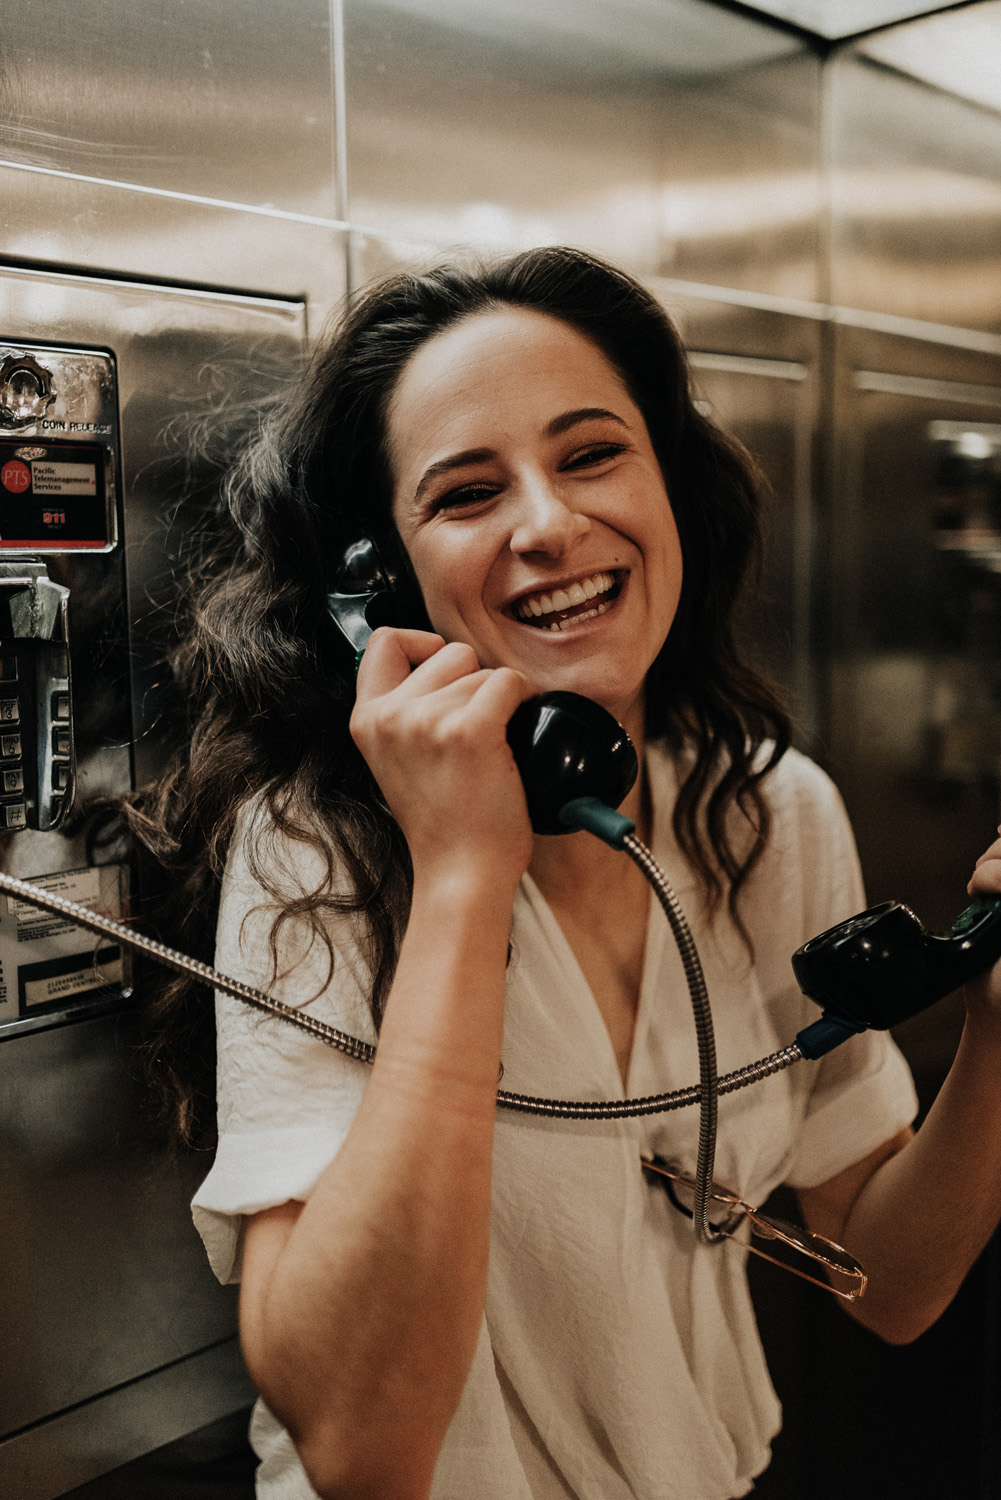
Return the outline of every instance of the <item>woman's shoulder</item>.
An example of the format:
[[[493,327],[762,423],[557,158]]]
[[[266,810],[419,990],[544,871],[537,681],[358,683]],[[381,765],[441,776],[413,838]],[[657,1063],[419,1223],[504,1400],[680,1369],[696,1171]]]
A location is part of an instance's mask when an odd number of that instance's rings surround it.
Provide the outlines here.
[[[775,814],[783,812],[798,816],[819,815],[825,817],[845,814],[840,792],[829,774],[807,755],[793,748],[788,748],[771,769],[766,771],[761,782],[762,792]],[[766,765],[772,750],[771,744],[765,743],[754,761],[756,766]]]
[[[288,808],[284,817],[277,816],[263,791],[246,798],[237,810],[232,837],[228,848],[222,884],[223,896],[234,887],[256,886],[273,900],[293,901],[312,895],[332,892],[344,879],[331,836],[320,827],[317,819],[303,810]]]
[[[844,807],[839,791],[830,776],[815,761],[796,749],[788,748],[773,765],[768,765],[775,751],[772,741],[765,741],[760,745],[751,762],[751,772],[761,772],[759,787],[773,818],[844,817]],[[678,754],[661,742],[653,742],[648,748],[648,769],[655,798],[673,801],[695,755],[684,751]]]

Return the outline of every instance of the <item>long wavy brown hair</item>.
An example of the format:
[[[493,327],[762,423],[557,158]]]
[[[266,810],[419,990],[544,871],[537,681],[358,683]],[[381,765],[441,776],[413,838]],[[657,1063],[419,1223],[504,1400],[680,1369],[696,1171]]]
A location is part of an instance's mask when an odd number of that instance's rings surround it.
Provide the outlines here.
[[[410,903],[411,869],[406,844],[348,730],[354,678],[326,614],[326,595],[346,546],[366,534],[406,572],[391,513],[392,479],[384,429],[388,402],[406,362],[427,339],[477,311],[499,306],[524,307],[559,318],[593,342],[616,369],[645,419],[678,524],[684,560],[682,596],[670,634],[647,679],[647,733],[675,750],[683,772],[673,828],[714,910],[725,900],[740,931],[739,894],[769,838],[769,813],[760,782],[789,746],[788,720],[771,686],[749,665],[736,628],[738,606],[759,554],[760,480],[747,454],[695,407],[680,338],[655,298],[622,271],[578,250],[546,247],[482,268],[445,267],[391,277],[354,301],[285,391],[257,413],[257,430],[223,480],[214,520],[185,588],[186,622],[172,665],[184,710],[183,751],[172,774],[137,797],[132,816],[141,843],[167,875],[160,927],[188,951],[210,957],[220,879],[240,806],[255,797],[268,815],[254,824],[305,842],[322,854],[329,877],[313,890],[278,890],[265,850],[250,848],[255,873],[276,901],[271,950],[276,964],[282,924],[305,916],[326,944],[325,913],[352,911],[364,922],[374,978],[371,1005],[376,1025],[381,1017]],[[210,995],[186,980],[162,981],[147,1014],[147,1058],[178,1137],[189,1143],[206,1140],[214,1091],[214,1030]]]

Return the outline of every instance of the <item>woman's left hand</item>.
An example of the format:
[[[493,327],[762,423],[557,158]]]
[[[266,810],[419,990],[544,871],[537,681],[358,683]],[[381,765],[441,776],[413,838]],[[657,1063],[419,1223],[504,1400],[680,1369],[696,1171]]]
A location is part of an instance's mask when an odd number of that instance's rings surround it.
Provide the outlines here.
[[[971,1016],[975,1015],[1001,1022],[1001,960],[990,969],[967,984],[964,988],[967,1009]],[[973,875],[966,888],[971,896],[1001,895],[1001,836],[978,859]]]

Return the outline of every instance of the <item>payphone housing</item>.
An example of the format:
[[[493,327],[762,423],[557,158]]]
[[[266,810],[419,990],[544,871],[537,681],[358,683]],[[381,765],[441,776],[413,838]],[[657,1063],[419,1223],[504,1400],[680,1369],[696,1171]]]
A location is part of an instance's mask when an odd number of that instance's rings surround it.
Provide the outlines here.
[[[115,359],[109,350],[7,341],[0,335],[0,857],[5,868],[115,915],[125,915],[129,886],[127,861],[113,839],[99,835],[93,805],[128,790],[130,767],[119,764],[109,773],[109,751],[128,715],[128,681],[122,622],[100,618],[120,611],[124,571],[119,546],[120,443]],[[63,923],[43,922],[20,902],[0,902],[0,1036],[50,1025],[121,1000],[128,992],[127,956],[106,950],[96,965],[92,945]],[[74,644],[74,589],[88,600],[79,641]],[[108,656],[120,655],[117,690],[107,695]],[[100,658],[101,691],[96,689],[95,658]],[[82,688],[85,711],[73,701]],[[76,675],[71,664],[75,655],[82,670]]]

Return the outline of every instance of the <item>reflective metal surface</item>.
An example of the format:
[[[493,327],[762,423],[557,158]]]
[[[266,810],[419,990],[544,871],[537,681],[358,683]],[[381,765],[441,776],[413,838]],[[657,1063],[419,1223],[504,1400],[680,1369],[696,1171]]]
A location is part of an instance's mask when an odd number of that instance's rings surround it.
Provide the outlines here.
[[[1001,242],[1001,114],[937,90],[867,58],[861,46],[835,55],[827,65],[831,160],[831,300],[848,306],[1001,334],[1001,285],[997,273],[998,246]],[[1001,48],[1001,11],[997,17],[995,56]]]
[[[352,223],[397,242],[404,259],[459,245],[500,249],[564,241],[597,250],[643,274],[676,276],[809,298],[819,295],[819,61],[792,37],[702,3],[590,6],[491,4],[487,14],[474,1],[384,4],[347,0],[345,10],[349,209]],[[362,280],[382,269],[375,244],[358,269]]]
[[[816,364],[695,351],[692,358],[695,391],[702,397],[711,416],[745,445],[767,478],[764,566],[744,624],[762,666],[785,690],[794,712],[797,742],[803,749],[816,750],[820,686],[812,653],[814,493],[813,484],[818,373]]]
[[[234,1335],[235,1295],[215,1283],[190,1223],[188,1201],[207,1164],[195,1155],[165,1163],[144,1136],[145,1099],[135,1073],[133,1017],[126,1011],[0,1041],[0,1180],[3,1184],[5,1267],[0,1305],[0,1473],[23,1475],[6,1493],[56,1495],[135,1454],[174,1438],[190,1424],[246,1403],[247,1387],[236,1360],[198,1365],[199,1352]],[[132,750],[140,779],[157,774],[168,746],[160,710],[162,662],[174,599],[169,560],[182,550],[185,525],[197,524],[195,511],[175,515],[180,495],[202,472],[198,438],[206,419],[263,391],[294,367],[306,326],[302,304],[0,269],[5,336],[104,345],[116,353],[122,422],[124,501],[120,549],[100,556],[49,558],[50,571],[70,587],[71,647],[79,704],[80,792],[66,831],[7,835],[3,863],[22,874],[86,869],[115,857],[115,842],[97,849],[83,835],[106,796],[130,787]],[[169,1402],[161,1403],[155,1385],[143,1396],[144,1377],[189,1356],[195,1363]],[[122,593],[122,555],[128,560],[128,593]],[[59,1415],[77,1407],[91,1416],[70,1420]]]
[[[860,32],[926,13],[940,7],[904,0],[754,0],[749,8],[778,19],[791,22],[825,38],[834,39],[848,37]]]
[[[12,259],[294,296],[310,293],[317,322],[344,291],[344,250],[337,212],[339,197],[329,0],[302,0],[278,10],[253,0],[200,0],[196,5],[132,6],[120,0],[51,0],[45,5],[5,6],[0,51],[0,247]]]
[[[831,692],[829,737],[834,768],[852,814],[873,901],[903,890],[927,923],[947,927],[962,904],[970,869],[999,821],[1001,753],[1001,591],[994,566],[1001,523],[997,494],[997,436],[1001,429],[1001,362],[951,359],[948,370],[937,350],[843,334],[838,344],[838,433],[829,589]],[[933,1011],[922,1026],[935,1025]]]
[[[5,5],[2,44],[3,119],[0,123],[0,158],[95,179],[106,179],[189,195],[334,218],[333,109],[330,86],[330,21],[327,0],[300,0],[278,9],[259,0],[201,0],[195,5],[132,5],[123,0],[47,0],[46,5]]]

